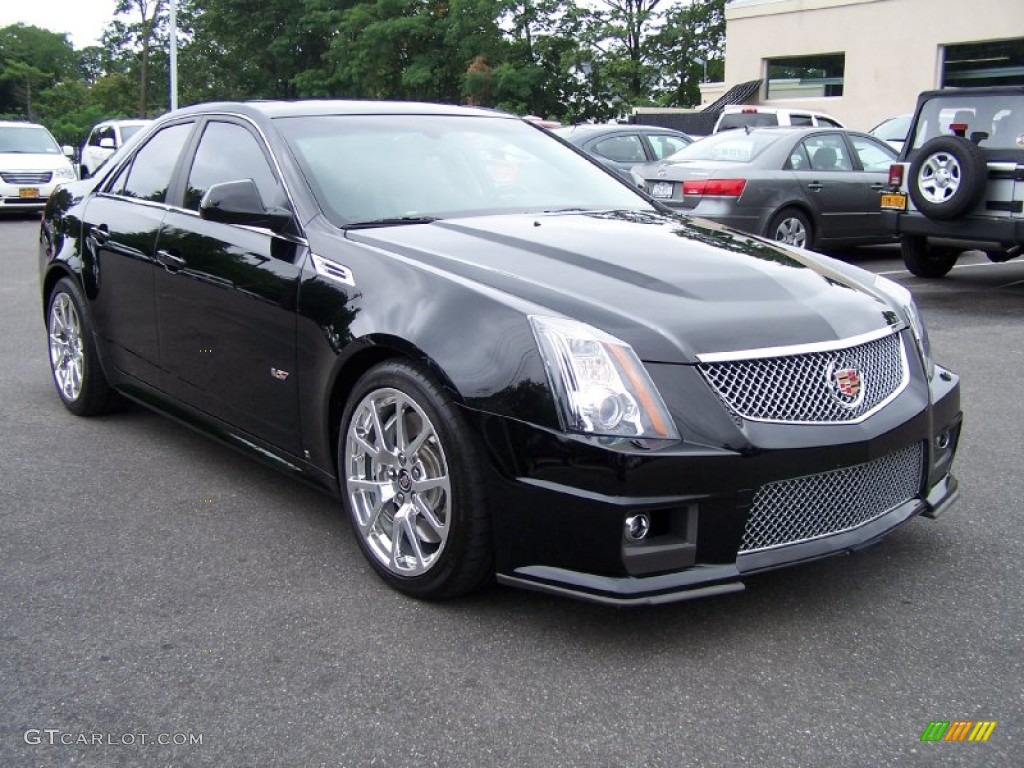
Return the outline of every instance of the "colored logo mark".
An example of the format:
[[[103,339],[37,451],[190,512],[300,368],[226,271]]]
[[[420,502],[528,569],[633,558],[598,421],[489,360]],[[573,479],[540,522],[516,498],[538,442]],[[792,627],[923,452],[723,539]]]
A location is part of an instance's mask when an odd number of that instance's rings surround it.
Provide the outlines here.
[[[919,739],[927,742],[941,741],[987,741],[997,725],[997,721],[931,721]]]

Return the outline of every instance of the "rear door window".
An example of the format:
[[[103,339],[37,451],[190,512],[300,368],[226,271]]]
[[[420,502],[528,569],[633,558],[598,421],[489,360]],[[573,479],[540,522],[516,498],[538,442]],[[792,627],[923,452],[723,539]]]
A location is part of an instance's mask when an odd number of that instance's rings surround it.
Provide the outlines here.
[[[193,128],[193,123],[182,123],[167,127],[156,133],[136,154],[124,181],[124,186],[115,193],[141,200],[156,202],[164,202],[177,162]]]

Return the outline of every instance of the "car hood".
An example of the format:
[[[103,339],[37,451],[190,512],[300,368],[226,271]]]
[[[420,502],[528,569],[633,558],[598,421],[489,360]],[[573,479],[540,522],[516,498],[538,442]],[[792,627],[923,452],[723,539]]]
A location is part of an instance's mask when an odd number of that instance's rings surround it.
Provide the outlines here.
[[[0,170],[7,171],[36,171],[55,170],[71,166],[70,162],[63,154],[0,152]]]
[[[853,279],[850,267],[832,268],[829,258],[784,248],[706,221],[668,214],[625,211],[560,214],[486,216],[374,229],[348,230],[348,239],[389,251],[528,302],[535,313],[564,315],[593,325],[631,344],[645,362],[693,363],[699,354],[835,341],[882,329],[901,322],[891,307],[868,284]]]

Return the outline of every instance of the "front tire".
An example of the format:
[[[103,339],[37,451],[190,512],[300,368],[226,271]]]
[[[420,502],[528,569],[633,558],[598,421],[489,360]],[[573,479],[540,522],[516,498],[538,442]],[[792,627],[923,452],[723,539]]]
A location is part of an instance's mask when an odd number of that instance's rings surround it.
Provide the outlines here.
[[[807,215],[796,208],[786,208],[774,215],[767,228],[766,236],[776,241],[806,249],[812,249],[813,243],[813,226]]]
[[[959,256],[959,251],[947,248],[937,248],[929,249],[926,237],[904,235],[901,239],[901,251],[904,262],[908,270],[915,276],[925,278],[941,278],[948,274],[956,263]]]
[[[124,400],[109,386],[99,362],[90,319],[83,296],[77,284],[65,276],[58,281],[50,295],[47,307],[47,325],[51,370],[57,391],[64,405],[73,413],[80,416],[92,416],[109,412],[123,406]]]
[[[477,455],[463,417],[444,389],[419,367],[403,361],[388,361],[372,368],[357,381],[346,406],[339,431],[338,466],[341,494],[359,546],[369,563],[384,581],[403,593],[422,599],[443,599],[473,591],[489,581],[493,571],[490,527]]]

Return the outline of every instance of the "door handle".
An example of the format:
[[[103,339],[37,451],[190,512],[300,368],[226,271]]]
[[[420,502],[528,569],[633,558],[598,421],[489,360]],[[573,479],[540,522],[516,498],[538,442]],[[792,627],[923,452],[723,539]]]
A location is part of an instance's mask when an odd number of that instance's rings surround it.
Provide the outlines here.
[[[816,192],[821,190],[823,188],[823,184],[815,181],[810,183],[807,185],[808,189]]]
[[[102,245],[109,241],[110,235],[107,225],[103,224],[97,227],[93,227],[90,232],[90,236],[95,244]]]
[[[880,191],[884,190],[886,185],[885,185],[881,183],[876,183],[871,185],[871,189],[876,191]]]
[[[155,259],[170,271],[175,272],[183,269],[186,265],[185,259],[174,253],[164,250],[158,250],[155,255]]]

